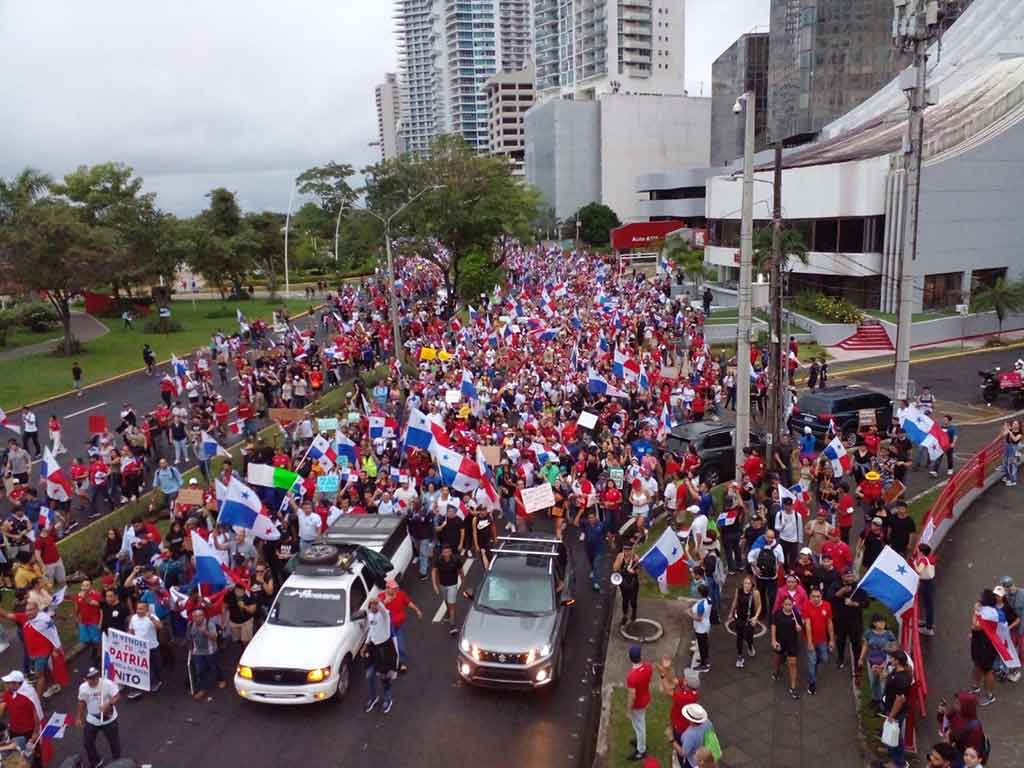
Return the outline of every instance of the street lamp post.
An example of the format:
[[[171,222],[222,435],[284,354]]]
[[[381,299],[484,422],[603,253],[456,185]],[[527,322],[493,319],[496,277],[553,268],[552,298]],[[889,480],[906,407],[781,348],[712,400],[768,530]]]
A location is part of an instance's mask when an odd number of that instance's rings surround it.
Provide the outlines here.
[[[734,452],[737,471],[742,464],[744,459],[743,449],[747,446],[750,432],[750,400],[751,382],[750,339],[752,304],[752,246],[753,224],[753,164],[755,129],[756,97],[754,91],[748,91],[737,99],[733,112],[739,114],[742,108],[746,108],[742,202],[740,270],[738,300],[738,321],[736,395],[736,429],[734,441]]]
[[[286,284],[285,289],[285,301],[290,297],[290,286],[289,267],[288,252],[290,221],[296,188],[295,179],[293,181],[290,192],[288,208],[285,226],[284,255],[285,277]]]
[[[396,210],[388,216],[384,216],[365,206],[350,206],[372,216],[381,222],[384,228],[389,304],[389,321],[392,327],[393,341],[396,358],[400,364],[403,360],[403,350],[397,308],[394,267],[391,240],[391,225],[394,219],[399,215],[410,205],[427,192],[442,189],[445,185],[435,185],[425,188],[414,195]]]

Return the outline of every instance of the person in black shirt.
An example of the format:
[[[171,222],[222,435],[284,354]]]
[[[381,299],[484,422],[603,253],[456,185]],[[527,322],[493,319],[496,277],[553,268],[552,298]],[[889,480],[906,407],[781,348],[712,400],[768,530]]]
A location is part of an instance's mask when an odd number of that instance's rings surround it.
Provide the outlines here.
[[[896,650],[891,655],[892,668],[886,677],[883,699],[883,713],[886,720],[896,722],[901,728],[907,714],[907,700],[912,682],[911,676],[908,670],[908,660],[906,654],[901,650]],[[906,765],[902,735],[895,747],[888,747],[890,762],[897,768],[904,768]]]
[[[913,519],[909,517],[909,510],[906,504],[901,501],[895,504],[895,515],[889,515],[889,525],[888,542],[889,546],[902,556],[906,557],[913,535],[916,531],[916,525]]]
[[[442,595],[446,606],[446,620],[450,623],[449,635],[458,635],[458,629],[455,625],[455,613],[457,594],[461,577],[462,561],[448,542],[442,542],[439,556],[434,560],[432,578],[435,594]]]
[[[233,640],[241,643],[244,647],[253,637],[254,618],[257,610],[257,601],[242,583],[236,583],[232,591],[227,594],[224,603],[228,618],[228,626],[230,634]]]
[[[119,598],[116,589],[109,588],[104,591],[104,599],[100,606],[101,610],[101,632],[106,632],[109,628],[124,632],[128,632],[128,626],[132,613],[131,609]]]
[[[797,684],[797,657],[799,652],[802,629],[800,618],[794,611],[792,598],[787,596],[783,600],[782,608],[774,613],[771,630],[772,646],[776,653],[772,678],[777,681],[780,677],[780,668],[784,659],[787,666],[790,698],[799,699]]]
[[[861,533],[858,545],[858,550],[862,552],[862,566],[865,573],[881,552],[885,545],[882,532],[883,520],[879,517],[873,517],[869,526]]]
[[[437,535],[441,546],[450,546],[454,552],[459,553],[464,549],[465,530],[463,521],[456,516],[457,508],[452,504],[448,504],[445,510],[445,516],[437,527]]]
[[[847,640],[849,640],[854,660],[859,659],[863,632],[863,610],[871,599],[865,592],[857,590],[857,576],[851,565],[844,572],[840,581],[834,584],[832,590],[825,592],[833,608],[833,619],[836,637],[836,656],[839,670],[845,668],[846,662],[845,649]],[[856,663],[852,666],[856,671]]]

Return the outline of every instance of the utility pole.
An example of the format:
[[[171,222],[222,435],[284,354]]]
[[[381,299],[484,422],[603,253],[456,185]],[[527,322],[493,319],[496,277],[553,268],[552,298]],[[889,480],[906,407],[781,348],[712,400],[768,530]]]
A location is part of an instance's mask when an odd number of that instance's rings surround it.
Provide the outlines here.
[[[770,279],[771,305],[771,315],[770,346],[773,390],[771,400],[771,413],[769,419],[770,430],[776,443],[785,428],[785,408],[787,359],[782,320],[782,307],[784,295],[783,276],[783,265],[787,257],[782,252],[783,241],[782,232],[782,141],[777,141],[775,145],[773,191],[772,252],[772,267]]]
[[[929,101],[927,86],[928,47],[942,32],[944,19],[959,8],[959,0],[906,0],[895,7],[894,41],[899,49],[912,51],[913,64],[900,75],[899,82],[908,99],[908,114],[907,131],[904,141],[903,188],[903,229],[901,233],[902,246],[899,260],[898,311],[894,396],[897,401],[909,398],[910,376],[910,357],[915,266],[917,254],[921,172],[923,159],[924,113]]]
[[[750,341],[752,302],[752,248],[753,226],[753,162],[755,134],[756,97],[754,91],[747,91],[737,101],[734,107],[734,114],[740,114],[742,101],[745,108],[744,161],[743,172],[740,269],[738,300],[738,325],[736,387],[736,429],[734,443],[736,466],[738,470],[744,461],[743,449],[747,446],[750,432],[750,402],[751,380]]]

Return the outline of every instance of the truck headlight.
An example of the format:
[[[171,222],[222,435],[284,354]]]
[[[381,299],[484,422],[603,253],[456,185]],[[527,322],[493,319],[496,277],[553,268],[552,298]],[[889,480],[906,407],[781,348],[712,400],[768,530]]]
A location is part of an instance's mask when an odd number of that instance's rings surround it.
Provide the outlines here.
[[[550,655],[552,651],[552,647],[550,643],[546,643],[540,648],[539,655],[541,658],[546,657]]]
[[[245,679],[252,680],[253,678],[253,672],[251,667],[242,665],[239,665],[236,670],[236,674],[240,677]]]
[[[463,652],[469,654],[471,646],[469,641],[467,637],[463,636],[460,641],[460,648]]]
[[[307,682],[314,683],[322,682],[323,681],[330,677],[331,671],[330,666],[311,670],[307,674]]]

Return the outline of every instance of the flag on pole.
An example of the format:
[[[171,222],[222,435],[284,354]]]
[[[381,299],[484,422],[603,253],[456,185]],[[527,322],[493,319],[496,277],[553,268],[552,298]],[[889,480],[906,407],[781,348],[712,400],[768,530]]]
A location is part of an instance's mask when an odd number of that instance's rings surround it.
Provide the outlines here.
[[[20,426],[16,424],[13,420],[8,417],[4,411],[0,408],[0,425],[16,433],[20,434],[22,430]]]
[[[591,370],[588,374],[588,391],[592,394],[605,394],[611,397],[615,397],[628,399],[629,395],[624,391],[609,384],[602,376]]]
[[[248,467],[246,480],[249,484],[276,488],[289,491],[299,477],[297,473],[281,468],[269,465],[250,463]]]
[[[256,493],[237,478],[232,476],[227,487],[227,492],[220,509],[218,520],[220,524],[249,529],[255,537],[267,540],[276,540],[280,538],[280,531],[271,519],[262,513],[262,504]],[[224,487],[218,483],[218,491]]]
[[[199,584],[208,584],[215,591],[227,586],[227,577],[213,547],[193,530],[191,536],[195,567],[195,582]]]
[[[848,454],[840,437],[836,436],[826,447],[823,452],[826,458],[830,460],[833,469],[833,473],[836,478],[840,478],[846,475],[852,469],[852,456]]]
[[[358,446],[339,429],[335,433],[334,451],[338,459],[345,458],[350,466],[358,466],[359,460]]]
[[[200,457],[206,460],[210,460],[216,456],[230,457],[230,453],[217,442],[218,441],[206,431],[202,431],[200,437]]]
[[[669,569],[681,562],[685,563],[682,544],[673,528],[667,527],[651,548],[641,557],[640,564],[649,575],[658,581],[659,587],[663,592],[667,591],[669,580]]]
[[[949,447],[949,439],[944,429],[928,415],[913,405],[901,411],[901,427],[913,444],[922,446],[928,451],[930,459],[934,461],[942,456]]]
[[[857,586],[880,601],[893,613],[898,615],[911,606],[917,591],[919,579],[917,572],[908,562],[893,549],[886,545],[865,574]]]
[[[73,490],[70,482],[50,450],[48,445],[44,449],[43,474],[46,481],[46,493],[48,498],[58,501],[68,501]]]
[[[434,454],[441,474],[442,481],[454,490],[461,493],[469,493],[475,490],[479,485],[481,477],[481,470],[477,463],[458,453],[447,449],[441,449]]]

